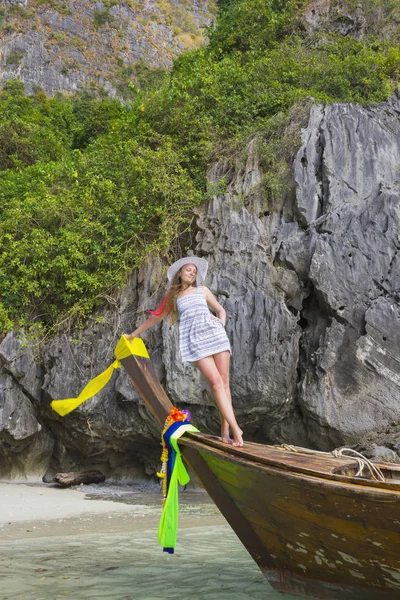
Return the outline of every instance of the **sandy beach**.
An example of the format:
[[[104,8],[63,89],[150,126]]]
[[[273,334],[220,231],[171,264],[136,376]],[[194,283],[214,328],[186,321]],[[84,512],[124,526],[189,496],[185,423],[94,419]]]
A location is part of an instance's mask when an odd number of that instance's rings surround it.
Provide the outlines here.
[[[149,490],[126,486],[84,486],[63,489],[53,484],[0,483],[0,541],[39,537],[66,535],[77,535],[87,533],[117,533],[129,531],[143,531],[148,529],[157,528],[162,506],[161,493],[153,486]],[[204,491],[182,492],[180,498],[180,527],[192,527],[227,523]]]

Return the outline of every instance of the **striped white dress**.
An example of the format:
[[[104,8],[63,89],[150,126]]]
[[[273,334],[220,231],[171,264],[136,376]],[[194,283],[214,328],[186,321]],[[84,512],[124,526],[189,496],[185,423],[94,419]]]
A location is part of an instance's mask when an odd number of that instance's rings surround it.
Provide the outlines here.
[[[180,315],[179,336],[181,357],[183,362],[194,362],[203,358],[225,351],[231,351],[230,344],[224,326],[220,321],[213,319],[202,291],[202,287],[196,287],[195,291],[177,298],[177,308]]]

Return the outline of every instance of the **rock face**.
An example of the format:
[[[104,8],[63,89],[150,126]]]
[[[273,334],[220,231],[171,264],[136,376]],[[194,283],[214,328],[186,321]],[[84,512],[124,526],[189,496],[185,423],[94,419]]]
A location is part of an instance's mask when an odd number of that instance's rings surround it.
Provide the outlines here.
[[[203,30],[216,10],[214,2],[200,2],[193,0],[183,3],[178,0],[147,0],[139,2],[132,0],[122,0],[99,2],[88,0],[73,0],[67,3],[57,2],[40,2],[36,0],[2,0],[1,5],[2,37],[0,44],[0,85],[9,79],[19,78],[24,83],[27,94],[40,87],[49,95],[59,92],[72,93],[85,89],[104,93],[112,97],[124,97],[129,91],[129,85],[136,84],[140,78],[140,65],[144,64],[151,68],[170,69],[174,58],[184,51],[198,46],[204,42]]]
[[[382,39],[400,40],[399,22],[400,18],[400,9],[398,3],[379,0],[372,2],[368,0],[359,0],[355,2],[351,0],[309,0],[302,11],[304,22],[312,30],[336,32],[342,35],[349,35],[359,39],[369,34],[373,33]]]
[[[312,106],[308,125],[302,133],[301,146],[293,166],[293,188],[272,208],[263,191],[263,178],[257,140],[248,145],[246,161],[239,160],[236,169],[222,161],[210,167],[209,181],[226,180],[227,191],[196,211],[197,233],[194,252],[209,259],[210,269],[207,284],[228,312],[227,331],[233,350],[231,380],[234,406],[246,438],[266,443],[287,443],[329,450],[342,445],[355,446],[372,456],[400,462],[400,118],[400,102],[396,100],[369,108],[352,105]],[[136,274],[121,296],[119,305],[96,316],[83,332],[60,336],[46,348],[44,364],[36,366],[16,334],[9,334],[0,345],[0,355],[3,365],[0,444],[2,476],[31,475],[32,458],[41,447],[42,473],[50,477],[57,471],[99,468],[105,474],[116,478],[144,476],[158,466],[157,428],[123,371],[118,373],[103,392],[63,420],[49,409],[50,399],[75,396],[87,381],[112,361],[112,350],[121,332],[130,331],[145,318],[143,309],[154,307],[164,293],[165,265],[150,259],[148,265]],[[195,424],[205,432],[218,433],[218,414],[206,385],[195,369],[182,365],[179,358],[177,329],[166,322],[143,335],[160,378],[175,404],[191,409]]]
[[[345,105],[332,106],[327,109],[314,108],[312,118],[320,131],[313,143],[319,150],[311,154],[306,141],[296,160],[295,171],[298,183],[297,204],[311,237],[309,279],[312,292],[303,309],[305,359],[301,366],[303,373],[299,402],[309,424],[308,431],[312,442],[321,445],[357,443],[366,448],[371,441],[394,447],[398,436],[400,355],[399,348],[400,323],[398,254],[400,246],[400,194],[399,165],[400,139],[399,102],[368,109]],[[307,185],[307,195],[302,194],[303,180]],[[314,364],[309,364],[312,353]]]
[[[42,370],[31,358],[27,352],[21,352],[22,343],[15,334],[9,334],[1,344],[0,359],[5,366],[0,375],[0,479],[21,479],[35,480],[42,477],[49,467],[54,445],[54,439],[45,426],[39,415],[39,404],[37,400],[40,396],[40,388],[42,380]]]

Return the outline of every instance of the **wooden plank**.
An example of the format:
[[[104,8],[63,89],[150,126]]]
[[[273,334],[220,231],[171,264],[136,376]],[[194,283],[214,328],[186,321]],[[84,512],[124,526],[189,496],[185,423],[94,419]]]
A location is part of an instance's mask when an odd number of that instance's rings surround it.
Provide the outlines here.
[[[121,362],[129,376],[134,386],[141,395],[147,406],[154,416],[162,429],[172,406],[171,402],[158,379],[151,361],[146,358],[133,355],[121,360]]]
[[[219,441],[214,437],[203,434],[187,433],[180,443],[208,451],[225,454],[227,460],[237,460],[243,458],[258,464],[273,467],[283,471],[307,475],[354,486],[363,486],[376,489],[376,493],[386,490],[397,492],[400,500],[400,484],[389,481],[383,482],[361,477],[352,477],[331,473],[331,469],[346,465],[351,466],[355,464],[353,459],[345,457],[339,458],[324,456],[317,462],[307,455],[303,455],[303,460],[299,462],[300,454],[287,452],[271,446],[246,443],[240,448],[229,446]],[[254,446],[261,446],[264,450],[258,453]],[[275,450],[280,452],[277,460]],[[327,464],[324,469],[325,460]]]
[[[230,447],[223,443],[221,439],[207,434],[202,434],[201,441],[206,442],[208,445],[232,454],[238,456],[257,458],[266,464],[274,464],[279,467],[288,469],[295,468],[301,469],[307,471],[314,471],[324,473],[332,473],[333,470],[343,466],[352,467],[358,465],[353,458],[344,456],[340,458],[335,457],[329,453],[323,454],[317,454],[308,453],[306,449],[296,452],[287,450],[278,446],[270,446],[246,441],[243,447]],[[192,434],[192,439],[196,440],[196,434]]]

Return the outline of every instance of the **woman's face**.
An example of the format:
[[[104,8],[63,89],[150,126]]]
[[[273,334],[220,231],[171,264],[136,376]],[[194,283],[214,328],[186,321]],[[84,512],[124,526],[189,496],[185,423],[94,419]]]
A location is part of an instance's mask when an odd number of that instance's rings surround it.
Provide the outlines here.
[[[190,285],[193,284],[196,278],[197,270],[196,266],[193,264],[185,264],[181,269],[181,279],[182,283],[185,283]]]

